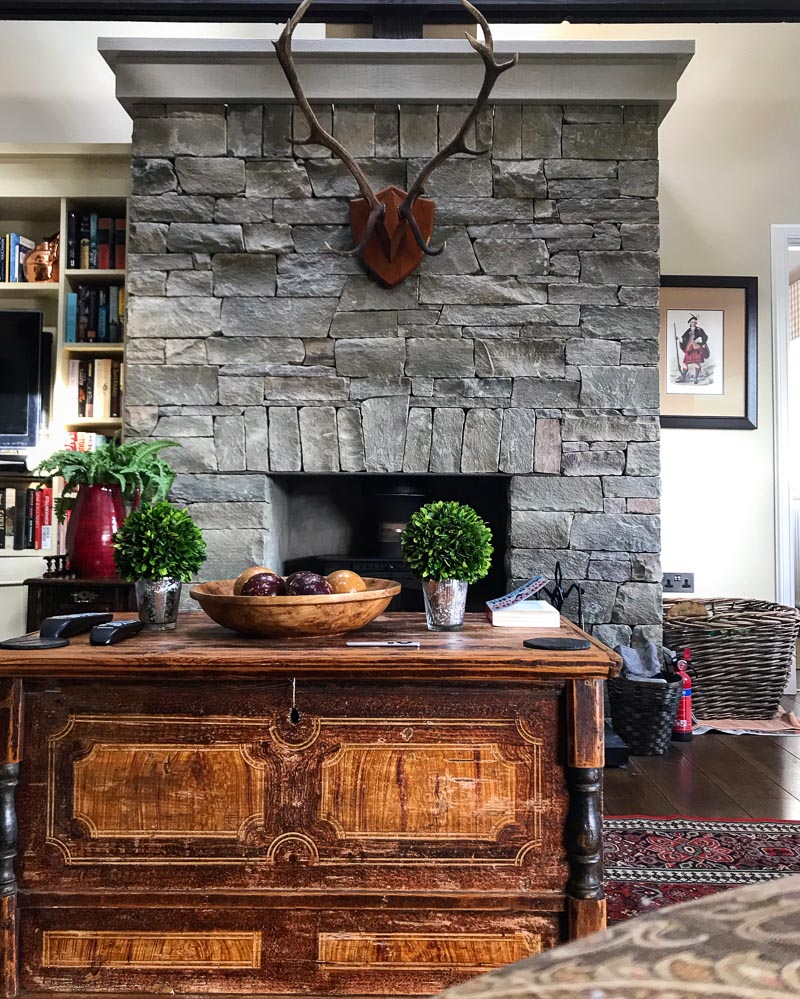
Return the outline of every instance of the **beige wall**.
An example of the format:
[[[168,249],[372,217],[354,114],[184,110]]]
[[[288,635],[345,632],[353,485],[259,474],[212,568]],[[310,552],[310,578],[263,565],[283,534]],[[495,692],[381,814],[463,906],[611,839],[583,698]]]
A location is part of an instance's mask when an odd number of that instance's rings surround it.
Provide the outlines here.
[[[755,275],[760,280],[759,429],[753,432],[665,431],[663,441],[664,504],[663,559],[666,570],[695,572],[698,592],[703,594],[772,597],[774,593],[770,283],[769,224],[800,222],[800,25],[674,25],[646,26],[497,26],[497,38],[695,38],[698,51],[679,85],[679,99],[662,126],[662,257],[664,273]],[[6,142],[61,141],[127,141],[130,122],[113,99],[113,78],[94,50],[100,34],[198,34],[241,36],[274,35],[274,26],[218,26],[85,23],[0,22],[0,56],[12,88],[0,106],[0,134]]]

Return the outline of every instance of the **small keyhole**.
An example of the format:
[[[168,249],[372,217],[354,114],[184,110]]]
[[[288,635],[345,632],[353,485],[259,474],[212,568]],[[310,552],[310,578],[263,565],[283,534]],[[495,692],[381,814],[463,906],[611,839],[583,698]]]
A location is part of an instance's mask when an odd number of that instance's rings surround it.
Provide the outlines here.
[[[289,715],[289,720],[291,724],[296,725],[300,722],[300,712],[296,706],[292,706]]]

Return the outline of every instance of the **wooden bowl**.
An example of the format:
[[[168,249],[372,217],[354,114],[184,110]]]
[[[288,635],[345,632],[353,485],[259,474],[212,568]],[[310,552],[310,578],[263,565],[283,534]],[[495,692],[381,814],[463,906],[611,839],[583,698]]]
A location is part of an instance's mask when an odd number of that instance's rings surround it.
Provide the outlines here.
[[[233,591],[234,580],[222,580],[195,585],[189,593],[212,620],[229,629],[244,635],[268,638],[333,635],[354,631],[365,626],[385,610],[391,600],[401,589],[400,584],[391,580],[365,577],[366,591],[353,593],[293,596],[234,596]]]

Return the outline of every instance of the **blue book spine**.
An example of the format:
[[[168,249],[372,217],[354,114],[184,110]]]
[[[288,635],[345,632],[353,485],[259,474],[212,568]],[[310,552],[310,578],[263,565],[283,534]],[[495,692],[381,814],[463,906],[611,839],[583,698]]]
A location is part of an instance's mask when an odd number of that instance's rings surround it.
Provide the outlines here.
[[[73,343],[77,342],[77,293],[71,292],[67,294],[66,314],[65,343]]]
[[[95,270],[98,266],[98,213],[90,213],[90,220],[89,267]]]
[[[6,265],[7,243],[8,241],[6,237],[0,237],[0,282],[6,282]]]
[[[108,307],[108,288],[100,288],[98,295],[98,315],[97,340],[103,342],[109,342],[110,338],[109,334]]]
[[[9,245],[8,252],[9,256],[8,275],[8,283],[18,283],[18,278],[19,270],[18,265],[19,243],[19,235],[15,233],[11,233],[9,237]]]

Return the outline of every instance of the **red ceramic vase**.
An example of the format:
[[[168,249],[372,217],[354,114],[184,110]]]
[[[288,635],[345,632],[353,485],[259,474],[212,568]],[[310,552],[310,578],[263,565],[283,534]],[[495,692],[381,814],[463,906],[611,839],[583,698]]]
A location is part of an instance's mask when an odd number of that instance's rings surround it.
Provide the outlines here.
[[[70,558],[71,570],[81,579],[113,578],[117,575],[111,544],[113,535],[122,526],[126,513],[120,487],[116,485],[84,485],[79,486],[75,504],[70,515],[66,536],[66,548]]]

